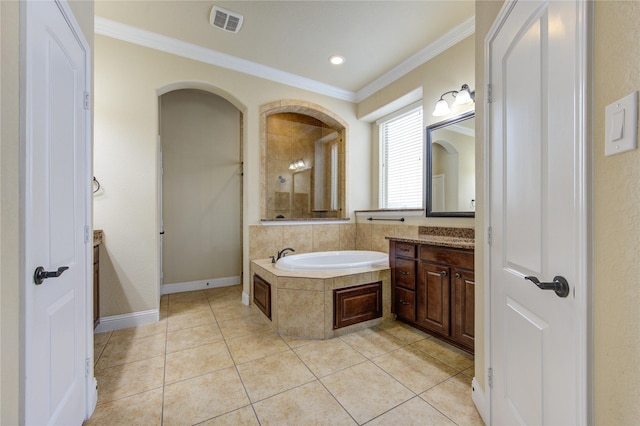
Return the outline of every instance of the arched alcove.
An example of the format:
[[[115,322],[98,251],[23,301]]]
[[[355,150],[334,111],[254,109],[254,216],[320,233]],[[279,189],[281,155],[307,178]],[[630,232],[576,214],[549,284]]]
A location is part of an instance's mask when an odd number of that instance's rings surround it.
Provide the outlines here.
[[[262,220],[331,219],[340,219],[347,216],[346,183],[347,123],[339,117],[322,106],[306,102],[291,100],[286,100],[263,105],[260,110],[261,158],[261,216]]]

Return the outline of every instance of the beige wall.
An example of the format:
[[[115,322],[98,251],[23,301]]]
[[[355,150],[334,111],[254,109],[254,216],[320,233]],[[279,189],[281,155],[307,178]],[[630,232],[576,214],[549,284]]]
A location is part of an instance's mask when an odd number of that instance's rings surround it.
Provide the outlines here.
[[[440,54],[393,83],[365,99],[358,104],[358,117],[381,118],[375,113],[390,103],[418,89],[422,90],[423,95],[422,100],[424,112],[423,117],[423,123],[425,127],[470,110],[468,106],[453,106],[451,114],[441,117],[432,117],[432,112],[437,101],[444,92],[451,90],[458,90],[462,84],[466,83],[475,90],[474,36],[470,36],[444,52]],[[371,208],[378,208],[379,156],[379,150],[376,125],[372,123],[371,159]],[[458,226],[473,227],[475,221],[471,218],[422,218],[415,220],[413,224],[426,225]],[[448,96],[447,99],[451,104],[452,98]]]
[[[20,284],[24,278],[20,268],[21,261],[20,212],[20,190],[19,179],[21,171],[20,162],[19,110],[20,106],[19,47],[20,32],[19,19],[19,3],[15,1],[0,1],[0,122],[2,123],[0,135],[0,424],[7,425],[18,424],[21,418],[19,400],[24,391],[20,384],[20,350],[22,339],[18,324],[22,321]],[[93,1],[74,1],[70,5],[92,50],[93,48]]]
[[[241,166],[240,149],[241,115],[237,108],[221,97],[200,90],[178,90],[161,95],[161,123],[160,130],[162,149],[162,214],[164,227],[162,268],[164,275],[163,284],[170,284],[221,278],[240,277],[242,248],[241,243]]]
[[[0,5],[0,119],[1,125],[0,144],[0,424],[17,424],[19,417],[19,395],[25,390],[20,388],[20,332],[18,326],[20,322],[20,260],[19,249],[20,245],[19,192],[19,46],[19,9],[18,2],[2,2]]]
[[[101,286],[107,289],[103,294],[108,300],[103,316],[122,314],[153,309],[158,306],[158,232],[156,139],[158,126],[158,90],[170,86],[207,88],[231,101],[244,114],[244,242],[244,282],[248,291],[248,226],[260,223],[260,174],[259,109],[261,105],[284,99],[296,99],[318,104],[338,115],[349,124],[349,155],[353,158],[369,158],[370,127],[357,120],[353,104],[224,69],[97,35],[95,62],[95,141],[94,172],[104,188],[104,193],[94,199],[94,227],[105,231],[105,242],[101,255],[105,252],[106,266],[103,274],[101,256]],[[355,209],[369,208],[369,162],[351,161],[346,174],[360,185],[348,188],[349,207]]]
[[[595,1],[594,84],[593,113],[594,161],[594,276],[593,293],[594,347],[594,411],[596,424],[637,424],[640,418],[640,313],[640,287],[637,280],[640,275],[640,168],[640,150],[608,157],[604,157],[604,112],[605,106],[640,88],[640,25],[640,1]]]

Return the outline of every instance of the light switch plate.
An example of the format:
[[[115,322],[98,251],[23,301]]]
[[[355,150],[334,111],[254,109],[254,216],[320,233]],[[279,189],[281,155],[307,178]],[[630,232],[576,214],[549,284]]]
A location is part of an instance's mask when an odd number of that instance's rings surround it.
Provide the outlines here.
[[[605,109],[605,156],[608,156],[632,150],[637,149],[638,108],[638,93],[637,91],[609,105]]]

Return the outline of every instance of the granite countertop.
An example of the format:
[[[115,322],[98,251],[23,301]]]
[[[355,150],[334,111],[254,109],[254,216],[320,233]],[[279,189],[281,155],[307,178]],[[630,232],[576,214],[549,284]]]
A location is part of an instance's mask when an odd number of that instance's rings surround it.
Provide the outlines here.
[[[409,236],[387,236],[386,239],[401,242],[416,244],[426,244],[447,247],[473,250],[475,247],[475,232],[473,228],[436,227],[421,226],[418,233],[415,237]]]
[[[93,245],[95,246],[101,244],[103,241],[103,231],[101,230],[94,230],[93,239]]]

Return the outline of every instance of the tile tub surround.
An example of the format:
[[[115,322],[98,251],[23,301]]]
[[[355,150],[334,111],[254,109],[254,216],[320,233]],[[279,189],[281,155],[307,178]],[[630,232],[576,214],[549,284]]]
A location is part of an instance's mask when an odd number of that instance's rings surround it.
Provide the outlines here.
[[[251,261],[251,303],[253,303],[253,277],[255,273],[271,285],[271,302],[272,328],[282,335],[314,339],[328,339],[359,330],[375,326],[391,318],[390,271],[388,267],[375,267],[317,272],[302,271],[298,272],[277,269],[269,258]],[[333,330],[333,290],[382,280],[383,317]]]

